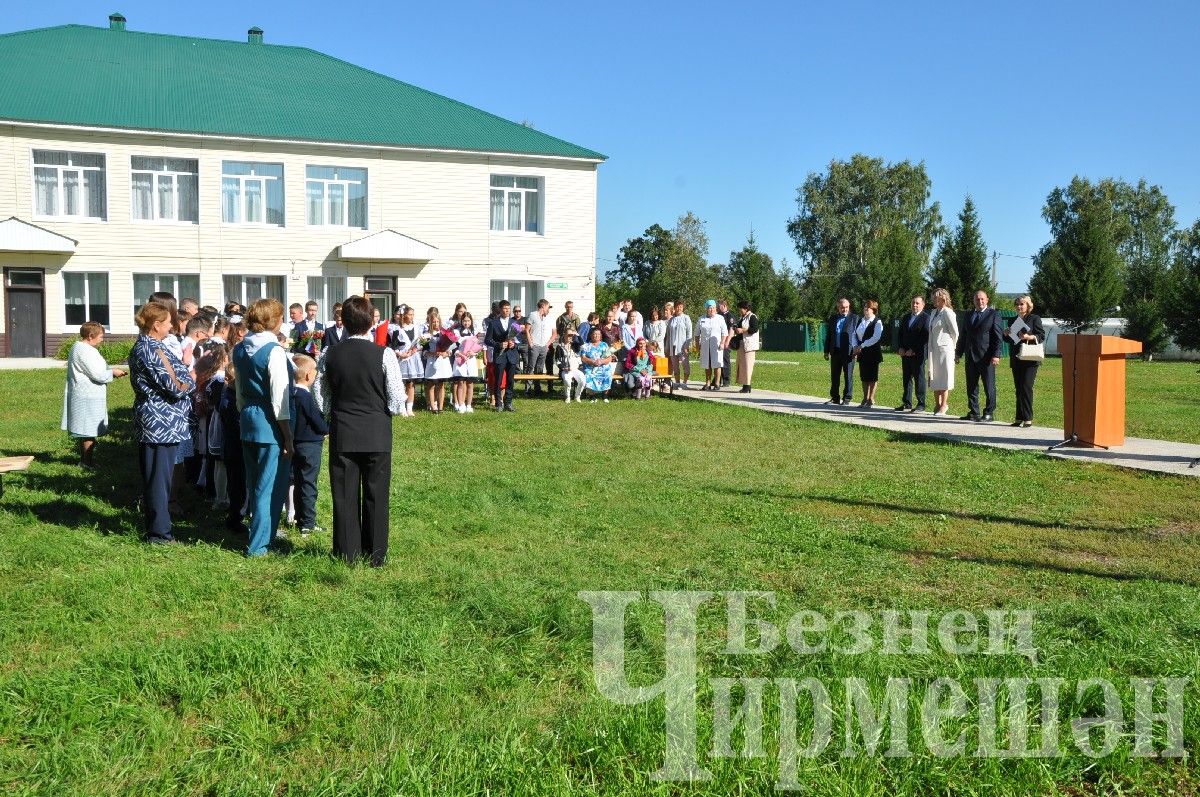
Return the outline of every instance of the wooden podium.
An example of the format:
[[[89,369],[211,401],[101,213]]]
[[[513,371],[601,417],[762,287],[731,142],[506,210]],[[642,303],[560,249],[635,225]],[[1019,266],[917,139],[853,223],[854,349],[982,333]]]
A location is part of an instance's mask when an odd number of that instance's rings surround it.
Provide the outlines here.
[[[1114,336],[1059,334],[1056,340],[1062,359],[1064,414],[1064,435],[1069,439],[1073,428],[1080,446],[1093,447],[1097,446],[1110,447],[1123,445],[1125,438],[1125,415],[1126,385],[1125,356],[1142,352],[1142,343]],[[1072,368],[1078,368],[1073,385]],[[1073,394],[1073,388],[1079,392],[1077,398]],[[1073,412],[1079,416],[1073,420]]]

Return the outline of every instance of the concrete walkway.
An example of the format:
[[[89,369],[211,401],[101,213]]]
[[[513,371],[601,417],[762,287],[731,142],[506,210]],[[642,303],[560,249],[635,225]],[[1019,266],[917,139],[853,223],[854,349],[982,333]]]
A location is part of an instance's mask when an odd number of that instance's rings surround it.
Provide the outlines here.
[[[1045,453],[1048,447],[1061,441],[1063,437],[1062,429],[1036,426],[1024,429],[1012,427],[1005,423],[979,423],[961,420],[956,416],[934,416],[928,413],[896,413],[891,406],[861,409],[855,404],[844,406],[826,405],[823,398],[756,389],[751,394],[740,394],[737,388],[727,388],[720,391],[701,391],[694,384],[690,390],[676,390],[673,396],[871,427],[897,432],[997,448]],[[1127,437],[1124,446],[1110,449],[1068,447],[1049,452],[1049,456],[1076,461],[1097,463],[1200,479],[1200,467],[1189,468],[1190,463],[1200,456],[1200,445]]]
[[[65,368],[68,363],[64,360],[59,360],[52,358],[28,358],[0,357],[0,371],[7,370],[24,370],[57,369]]]

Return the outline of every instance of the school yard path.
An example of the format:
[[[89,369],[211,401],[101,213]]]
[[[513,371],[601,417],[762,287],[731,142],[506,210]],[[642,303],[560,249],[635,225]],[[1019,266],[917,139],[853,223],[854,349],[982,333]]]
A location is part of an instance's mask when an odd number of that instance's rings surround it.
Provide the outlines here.
[[[982,423],[960,420],[958,416],[934,416],[929,413],[895,412],[891,406],[862,409],[855,404],[844,406],[826,405],[824,398],[757,389],[749,394],[741,394],[735,386],[718,391],[701,391],[694,383],[690,389],[673,391],[676,398],[707,401],[779,413],[883,429],[892,432],[1004,449],[1033,451],[1068,460],[1097,463],[1200,479],[1200,467],[1189,467],[1200,455],[1200,445],[1158,440],[1127,437],[1124,445],[1107,450],[1098,448],[1066,447],[1048,453],[1046,448],[1063,440],[1063,429],[1037,426],[1022,429],[1000,422]]]

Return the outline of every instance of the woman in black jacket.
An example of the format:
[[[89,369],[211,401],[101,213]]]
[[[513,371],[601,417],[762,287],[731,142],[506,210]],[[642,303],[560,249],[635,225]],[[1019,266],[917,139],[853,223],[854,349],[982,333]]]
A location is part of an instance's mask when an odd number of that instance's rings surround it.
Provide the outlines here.
[[[1015,386],[1017,410],[1016,419],[1011,426],[1027,428],[1033,425],[1033,389],[1040,361],[1019,359],[1020,349],[1026,344],[1040,344],[1045,342],[1045,333],[1042,320],[1032,312],[1034,305],[1030,296],[1024,295],[1015,300],[1014,304],[1018,315],[1018,319],[1014,324],[1021,322],[1024,326],[1017,338],[1019,342],[1010,346],[1010,365]]]

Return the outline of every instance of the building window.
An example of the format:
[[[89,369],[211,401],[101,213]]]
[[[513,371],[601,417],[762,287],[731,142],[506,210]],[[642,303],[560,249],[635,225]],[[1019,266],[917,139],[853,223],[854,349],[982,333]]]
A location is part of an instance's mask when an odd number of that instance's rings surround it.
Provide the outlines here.
[[[283,166],[279,164],[222,161],[222,221],[228,224],[252,224],[284,226],[284,199]]]
[[[198,222],[198,160],[190,159],[133,156],[131,160],[132,215],[135,220],[158,221]]]
[[[364,294],[371,304],[380,311],[381,320],[385,322],[389,320],[396,304],[396,281],[394,277],[366,276],[364,282]]]
[[[541,193],[541,178],[534,177],[504,176],[492,175],[491,179],[490,202],[490,229],[496,231],[519,231],[538,233],[542,230],[541,219],[542,208]]]
[[[490,285],[490,294],[492,303],[498,302],[503,299],[507,299],[514,308],[520,307],[526,315],[530,315],[533,311],[538,300],[545,298],[544,281],[517,281],[493,280]]]
[[[133,278],[133,295],[135,311],[148,300],[153,293],[161,291],[171,293],[179,302],[184,298],[194,298],[199,304],[200,296],[200,282],[198,274],[142,274],[134,273]]]
[[[105,220],[106,216],[106,185],[105,158],[104,154],[33,150],[34,174],[34,211],[36,216]]]
[[[307,221],[309,225],[354,227],[368,229],[367,204],[367,173],[366,169],[311,165],[306,168]]]
[[[223,280],[223,285],[226,303],[234,301],[248,307],[250,303],[263,298],[273,298],[286,305],[285,296],[285,278],[281,276],[235,275],[224,275]]]
[[[107,328],[109,324],[108,273],[63,273],[65,304],[65,321],[68,326],[80,325],[88,321],[98,322]]]
[[[308,300],[318,302],[318,312],[323,323],[327,319],[332,320],[332,309],[335,304],[344,301],[347,295],[347,277],[321,277],[309,276],[308,281]]]

